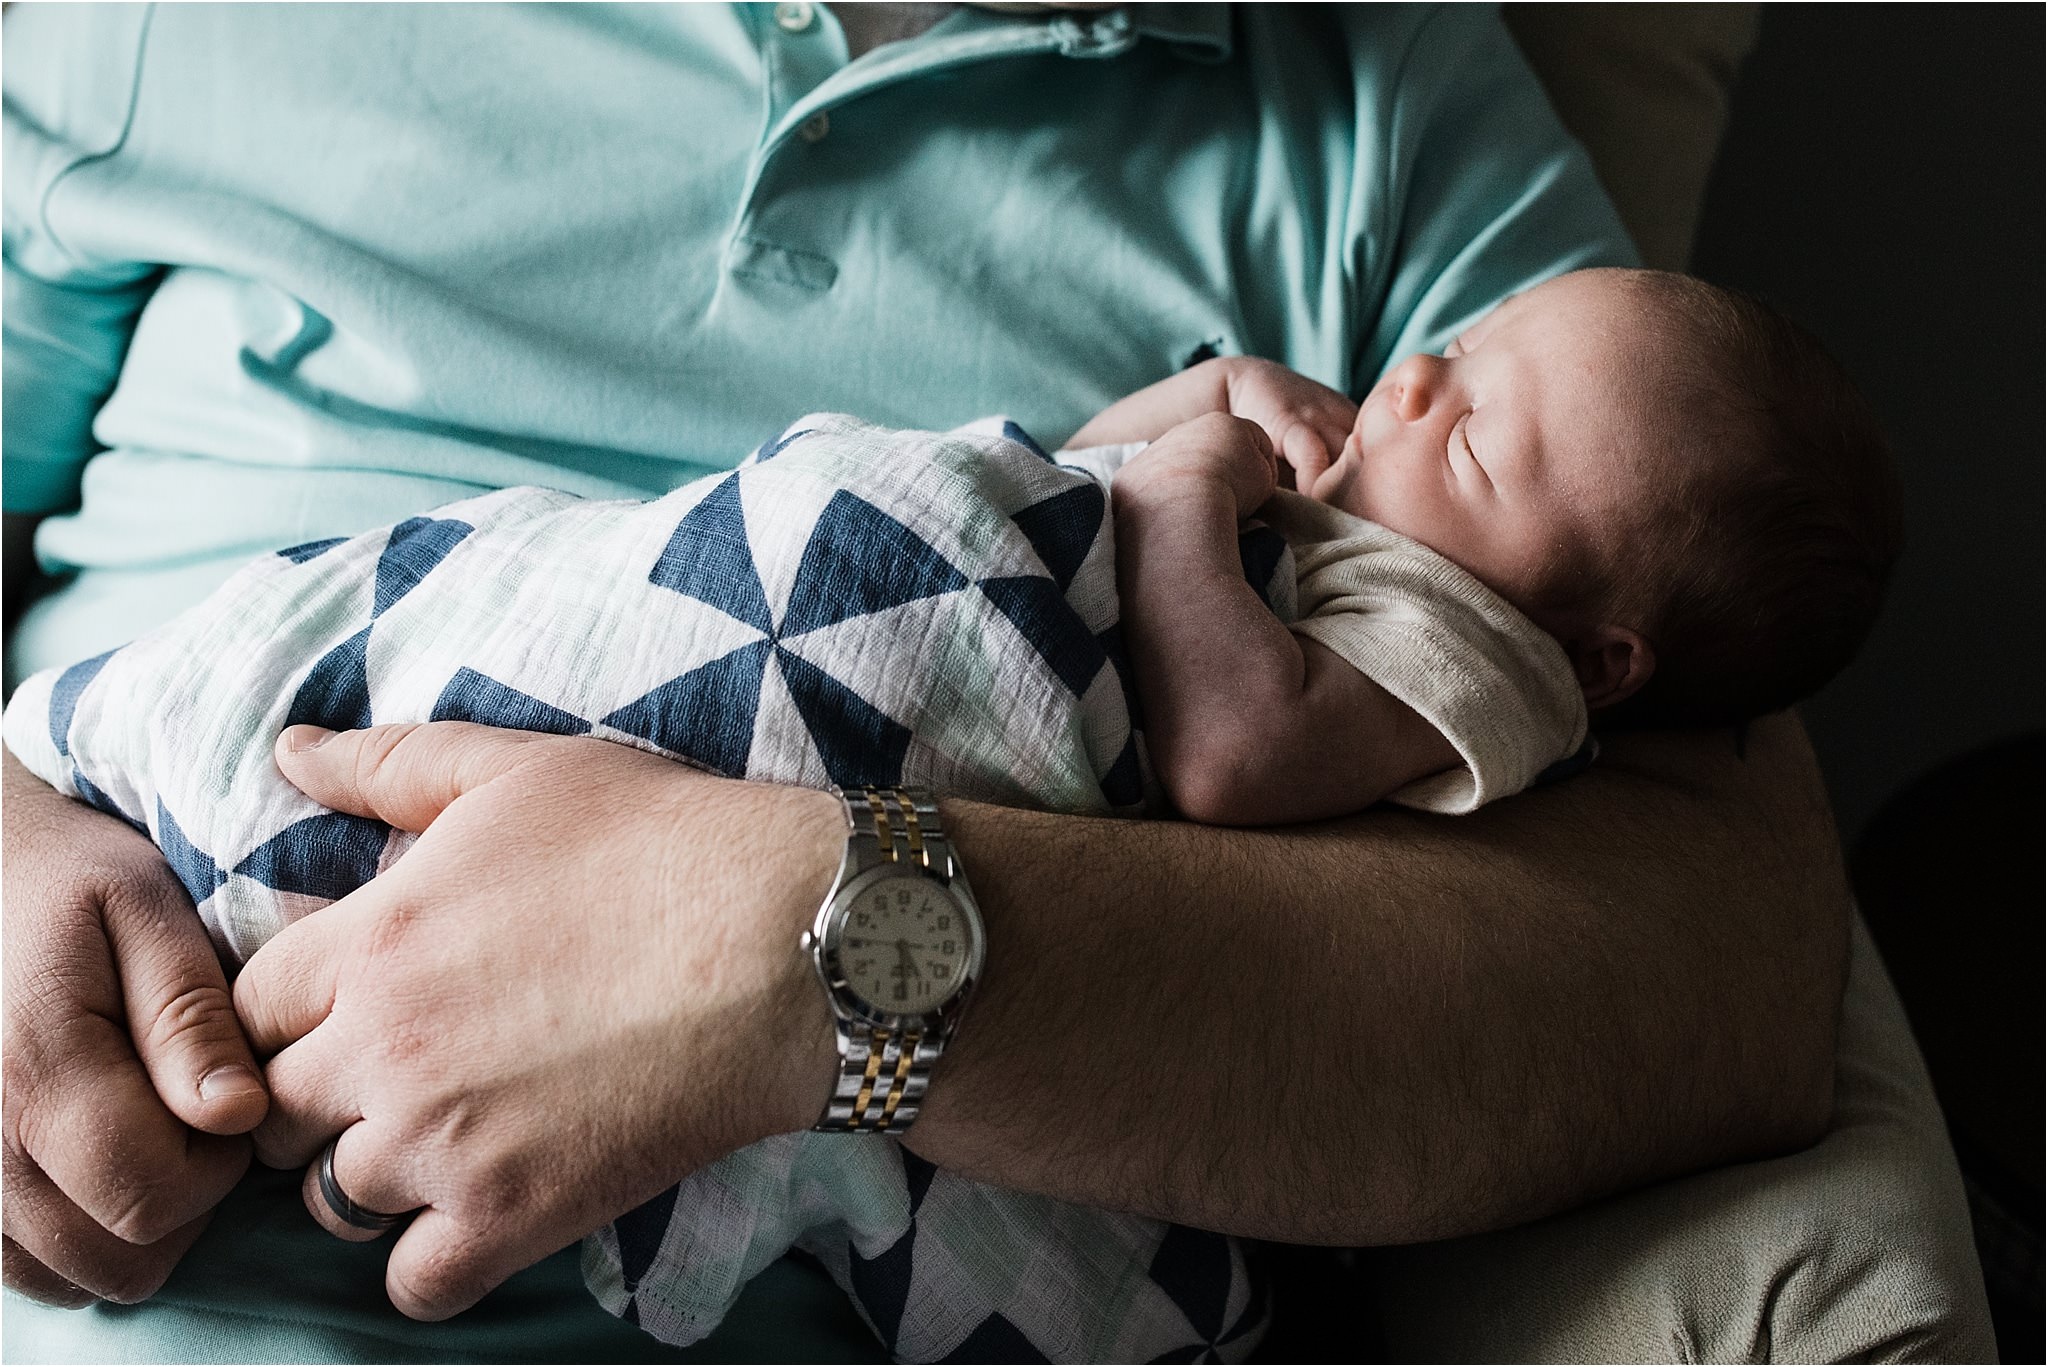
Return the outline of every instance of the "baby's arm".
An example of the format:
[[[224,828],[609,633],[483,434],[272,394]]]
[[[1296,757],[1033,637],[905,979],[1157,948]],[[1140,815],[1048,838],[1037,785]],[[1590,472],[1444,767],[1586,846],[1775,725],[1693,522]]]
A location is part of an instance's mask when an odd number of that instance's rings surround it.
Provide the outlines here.
[[[1153,441],[1180,424],[1208,414],[1225,413],[1259,423],[1286,467],[1280,474],[1282,487],[1307,487],[1341,449],[1356,418],[1357,405],[1338,392],[1274,362],[1248,357],[1220,357],[1201,363],[1129,395],[1098,414],[1065,444],[1073,448]]]
[[[1247,421],[1209,414],[1175,427],[1124,466],[1112,487],[1124,629],[1144,707],[1148,748],[1161,782],[1183,816],[1226,825],[1291,824],[1357,812],[1413,780],[1460,764],[1458,752],[1434,727],[1331,651],[1288,630],[1245,580],[1237,549],[1238,523],[1272,495],[1277,462],[1263,430]]]

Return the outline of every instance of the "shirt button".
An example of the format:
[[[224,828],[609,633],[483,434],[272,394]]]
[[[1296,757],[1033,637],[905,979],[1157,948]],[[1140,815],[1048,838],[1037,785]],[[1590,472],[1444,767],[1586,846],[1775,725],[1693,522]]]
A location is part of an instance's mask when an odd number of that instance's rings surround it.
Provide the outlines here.
[[[797,130],[799,136],[807,142],[814,144],[823,140],[830,131],[829,115],[825,113],[820,113],[800,124]]]
[[[774,11],[775,22],[784,30],[793,33],[799,33],[808,29],[814,23],[815,13],[813,5],[803,0],[794,0],[794,2],[776,4]]]

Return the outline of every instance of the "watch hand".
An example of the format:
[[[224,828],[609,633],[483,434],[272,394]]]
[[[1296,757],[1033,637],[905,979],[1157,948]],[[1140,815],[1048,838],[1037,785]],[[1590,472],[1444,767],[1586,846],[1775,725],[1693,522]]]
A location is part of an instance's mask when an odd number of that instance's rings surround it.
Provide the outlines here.
[[[904,965],[910,975],[923,977],[921,972],[917,967],[907,939],[898,939],[896,943]]]

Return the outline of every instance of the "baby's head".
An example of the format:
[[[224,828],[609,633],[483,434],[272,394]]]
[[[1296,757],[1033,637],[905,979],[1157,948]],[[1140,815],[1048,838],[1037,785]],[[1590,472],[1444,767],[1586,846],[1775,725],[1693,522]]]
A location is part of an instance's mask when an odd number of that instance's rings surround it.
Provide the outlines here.
[[[1873,622],[1901,538],[1898,483],[1882,436],[1844,374],[1809,334],[1755,301],[1683,276],[1648,271],[1583,270],[1511,298],[1460,335],[1441,356],[1415,355],[1397,365],[1368,395],[1340,456],[1309,490],[1314,496],[1425,543],[1487,583],[1565,645],[1592,709],[1615,708],[1603,721],[1692,727],[1735,721],[1784,707],[1816,690],[1849,661]]]

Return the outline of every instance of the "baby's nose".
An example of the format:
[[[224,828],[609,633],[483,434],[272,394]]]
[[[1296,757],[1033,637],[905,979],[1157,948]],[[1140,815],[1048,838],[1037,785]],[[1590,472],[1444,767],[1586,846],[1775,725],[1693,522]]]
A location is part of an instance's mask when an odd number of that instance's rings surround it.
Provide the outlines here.
[[[1405,422],[1418,421],[1429,413],[1440,388],[1444,363],[1442,358],[1424,354],[1417,354],[1400,363],[1389,377],[1391,405],[1396,416]]]

